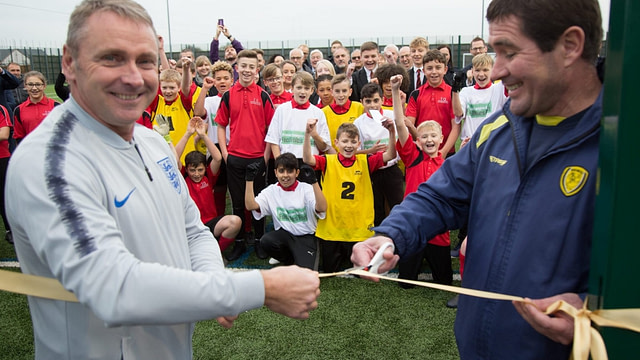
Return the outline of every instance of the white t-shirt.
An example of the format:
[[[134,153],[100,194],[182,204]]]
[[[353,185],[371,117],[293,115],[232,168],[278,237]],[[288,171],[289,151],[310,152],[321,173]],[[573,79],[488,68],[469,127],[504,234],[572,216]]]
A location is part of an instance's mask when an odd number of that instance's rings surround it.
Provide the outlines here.
[[[330,135],[325,116],[323,111],[314,105],[310,105],[307,109],[293,109],[291,101],[282,104],[276,109],[267,133],[265,139],[267,143],[279,145],[281,153],[289,152],[293,154],[298,158],[302,158],[304,135],[308,119],[315,118],[319,119],[316,125],[317,132],[327,145],[327,149],[331,146]],[[317,155],[320,153],[312,137],[311,142],[312,154]]]
[[[292,234],[298,236],[315,233],[317,225],[317,218],[325,219],[326,212],[318,213],[315,210],[316,204],[313,186],[299,181],[294,191],[286,191],[278,184],[272,184],[261,191],[255,199],[260,206],[260,212],[253,211],[254,218],[260,219],[268,215],[272,215],[275,230],[282,228]]]
[[[472,136],[475,131],[484,120],[492,113],[502,108],[506,102],[505,89],[501,82],[491,84],[488,88],[478,89],[473,86],[463,88],[460,92],[460,100],[463,112],[464,123],[461,130],[460,139]]]
[[[374,146],[378,141],[382,144],[389,145],[389,132],[379,121],[375,120],[365,112],[354,121],[354,125],[358,128],[361,143],[360,148],[362,150],[368,149]],[[394,113],[390,110],[382,110],[382,116],[385,116],[394,121]],[[381,168],[386,168],[397,163],[399,156],[389,161]],[[390,145],[395,147],[395,144]],[[394,127],[395,129],[395,122]]]

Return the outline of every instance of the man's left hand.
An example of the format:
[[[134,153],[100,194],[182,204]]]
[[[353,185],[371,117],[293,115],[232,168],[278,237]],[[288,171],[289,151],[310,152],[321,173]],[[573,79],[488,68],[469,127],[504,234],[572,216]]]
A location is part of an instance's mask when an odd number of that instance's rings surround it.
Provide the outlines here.
[[[547,298],[534,300],[526,299],[528,302],[524,302],[514,301],[513,304],[520,315],[538,332],[544,335],[554,341],[567,345],[572,343],[574,335],[574,319],[563,312],[559,312],[552,315],[547,315],[543,312],[547,307],[559,300],[563,300],[580,310],[583,306],[583,301],[576,293],[565,293]]]

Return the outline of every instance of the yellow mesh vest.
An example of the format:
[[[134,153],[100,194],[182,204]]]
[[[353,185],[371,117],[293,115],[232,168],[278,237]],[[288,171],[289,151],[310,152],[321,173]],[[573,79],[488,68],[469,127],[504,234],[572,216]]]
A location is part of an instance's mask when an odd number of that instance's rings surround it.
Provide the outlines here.
[[[366,154],[358,154],[353,165],[345,168],[339,161],[336,154],[326,154],[326,167],[322,181],[322,190],[328,205],[325,219],[319,219],[317,228],[316,235],[324,240],[357,242],[362,241],[372,236],[374,232],[369,229],[373,226],[374,216],[373,193]]]
[[[165,102],[164,97],[159,96],[156,113],[164,115],[166,117],[171,116],[171,122],[174,129],[169,133],[174,147],[185,134],[190,117],[191,114],[186,111],[179,97],[170,105]],[[190,152],[196,150],[193,139],[192,137],[186,144],[180,160],[184,165],[184,157]],[[154,118],[156,114],[152,114],[152,120],[155,122]],[[206,147],[205,152],[206,154]]]
[[[326,106],[322,109],[325,115],[327,121],[327,125],[330,133],[331,145],[337,150],[335,146],[334,141],[336,138],[337,130],[340,125],[345,122],[353,123],[358,117],[364,113],[364,107],[360,102],[352,101],[348,112],[340,115],[336,114],[330,106]]]

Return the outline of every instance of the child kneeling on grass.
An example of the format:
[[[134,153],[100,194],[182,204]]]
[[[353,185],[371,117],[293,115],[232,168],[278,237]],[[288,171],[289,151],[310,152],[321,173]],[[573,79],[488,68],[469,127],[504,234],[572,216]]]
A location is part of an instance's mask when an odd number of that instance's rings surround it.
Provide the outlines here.
[[[327,210],[327,202],[318,184],[313,170],[308,166],[304,166],[300,169],[298,159],[291,153],[283,153],[275,159],[275,172],[278,183],[270,185],[260,192],[256,198],[253,191],[253,181],[259,170],[258,164],[251,164],[247,167],[246,176],[245,206],[248,210],[252,210],[254,218],[260,219],[271,214],[276,230],[265,234],[256,242],[256,247],[260,247],[268,255],[286,265],[296,265],[314,270],[318,270],[318,240],[315,236],[317,218],[324,218]]]
[[[194,133],[197,133],[197,137],[204,142],[211,155],[211,162],[207,168],[206,163],[206,156],[197,150],[189,152],[184,158],[184,164],[182,171],[190,195],[200,212],[202,223],[208,227],[218,241],[220,250],[224,251],[234,240],[240,230],[242,222],[237,215],[218,215],[214,198],[214,188],[220,173],[222,158],[220,151],[206,133],[207,123],[197,116],[189,120],[185,134],[176,146],[176,156],[179,160],[186,144]]]

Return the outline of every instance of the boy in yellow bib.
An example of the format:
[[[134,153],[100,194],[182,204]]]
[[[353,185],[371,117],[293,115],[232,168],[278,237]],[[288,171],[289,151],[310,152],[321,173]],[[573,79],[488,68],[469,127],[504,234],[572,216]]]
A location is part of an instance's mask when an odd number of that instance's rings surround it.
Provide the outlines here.
[[[342,263],[349,260],[352,246],[356,242],[362,241],[373,235],[372,227],[374,220],[373,193],[370,177],[370,173],[382,167],[390,160],[395,158],[397,153],[394,146],[388,146],[385,152],[380,152],[370,155],[356,153],[360,145],[359,133],[357,127],[351,123],[344,123],[338,127],[335,140],[335,146],[338,150],[338,154],[313,155],[311,151],[310,138],[317,132],[316,127],[317,119],[309,119],[306,126],[303,150],[303,159],[305,163],[322,172],[322,189],[328,205],[325,219],[319,219],[316,234],[320,241],[322,256],[322,267],[324,272],[334,272],[339,271]],[[382,124],[389,132],[390,144],[395,143],[395,129],[391,120],[386,119]]]

